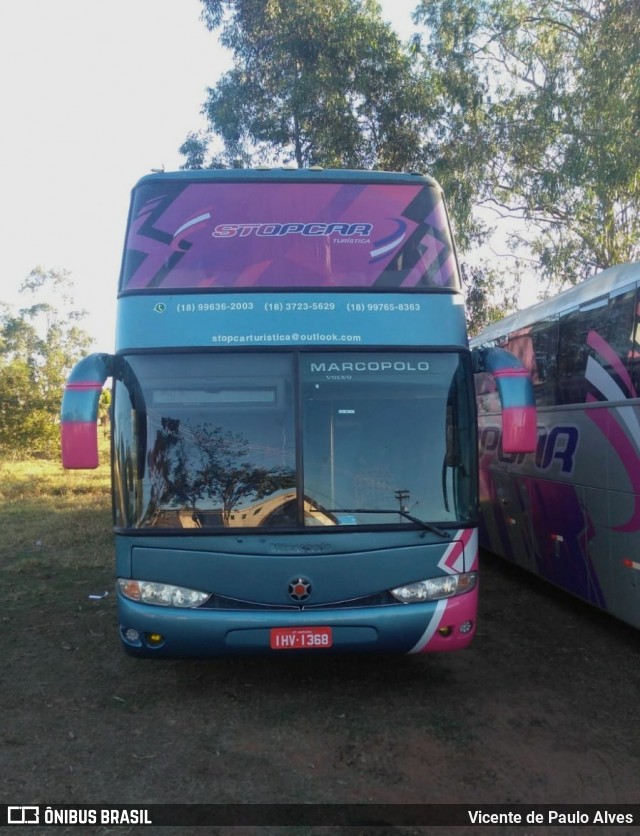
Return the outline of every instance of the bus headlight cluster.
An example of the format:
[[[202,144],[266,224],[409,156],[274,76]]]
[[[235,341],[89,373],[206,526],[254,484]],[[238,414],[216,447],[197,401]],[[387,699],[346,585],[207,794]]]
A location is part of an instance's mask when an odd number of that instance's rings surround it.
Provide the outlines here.
[[[473,590],[477,584],[477,573],[471,571],[470,573],[454,574],[423,580],[395,588],[390,590],[391,594],[398,600],[404,603],[418,603],[438,600],[453,597]]]
[[[210,597],[209,593],[173,585],[147,581],[118,578],[119,591],[127,598],[144,603],[168,607],[195,608],[201,605]]]

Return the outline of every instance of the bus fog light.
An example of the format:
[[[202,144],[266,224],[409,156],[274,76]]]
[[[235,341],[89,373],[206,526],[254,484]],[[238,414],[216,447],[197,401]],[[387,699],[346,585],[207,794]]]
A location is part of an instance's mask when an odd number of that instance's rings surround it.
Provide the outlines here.
[[[156,633],[151,633],[146,636],[147,642],[150,646],[158,646],[164,643],[164,635]]]
[[[471,621],[466,621],[461,624],[459,628],[459,632],[462,634],[466,634],[470,632],[473,628],[473,622]]]
[[[158,606],[186,608],[195,608],[201,605],[210,597],[209,593],[173,585],[154,582],[118,578],[118,584],[121,594],[128,599]]]
[[[432,601],[453,597],[473,590],[477,584],[477,573],[471,571],[470,573],[454,574],[419,581],[389,590],[392,595],[398,600],[404,603],[416,603]]]
[[[140,634],[136,629],[132,628],[128,628],[123,631],[123,636],[124,640],[133,645],[137,645],[140,644]]]

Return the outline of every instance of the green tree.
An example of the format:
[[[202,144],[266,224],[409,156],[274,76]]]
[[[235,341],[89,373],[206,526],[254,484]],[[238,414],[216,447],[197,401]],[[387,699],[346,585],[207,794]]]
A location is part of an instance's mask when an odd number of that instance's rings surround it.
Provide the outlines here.
[[[216,0],[203,0],[205,22],[211,30],[221,28],[220,42],[233,52],[234,65],[210,91],[204,110],[212,131],[206,135],[190,134],[182,147],[187,168],[246,165],[250,162],[292,162],[300,167],[313,165],[417,170],[423,163],[421,136],[425,120],[429,118],[430,95],[413,60],[391,27],[381,20],[379,5],[373,0],[236,0],[235,4]],[[206,152],[212,135],[222,138],[225,152],[209,160]]]
[[[89,350],[92,340],[79,324],[85,313],[74,308],[72,296],[72,284],[68,270],[46,270],[37,266],[24,281],[19,291],[31,304],[13,314],[5,304],[0,315],[0,454],[18,457],[33,455],[55,455],[59,447],[59,418],[60,401],[67,374],[74,363]]]
[[[460,172],[459,160],[466,157],[470,164],[466,198],[492,205],[503,217],[523,219],[527,232],[512,239],[522,253],[527,247],[537,260],[539,275],[557,286],[582,279],[599,269],[640,258],[640,4],[633,0],[421,0],[414,17],[427,28],[416,41],[441,109],[441,117],[431,138],[439,147],[438,166]],[[446,176],[439,177],[447,189]]]
[[[486,266],[471,266],[464,263],[461,266],[462,283],[465,290],[466,302],[465,310],[468,331],[470,336],[474,336],[489,324],[496,322],[517,309],[517,298],[518,288],[517,284],[510,284],[507,278],[496,270]]]

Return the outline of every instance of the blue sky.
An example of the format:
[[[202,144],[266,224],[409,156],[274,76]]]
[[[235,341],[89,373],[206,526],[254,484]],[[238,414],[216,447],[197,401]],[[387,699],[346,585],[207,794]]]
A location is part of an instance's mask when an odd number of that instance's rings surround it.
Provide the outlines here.
[[[203,126],[200,110],[210,87],[228,65],[228,58],[200,20],[200,1],[192,0],[3,0],[0,4],[0,98],[3,128],[0,134],[0,158],[3,164],[0,222],[3,257],[0,303],[19,304],[18,287],[33,267],[69,270],[74,278],[78,306],[88,310],[85,328],[95,337],[97,351],[113,350],[116,287],[130,190],[139,177],[158,167],[177,169],[183,160],[177,150],[189,131]],[[410,15],[418,0],[382,0],[383,18],[392,23],[403,39],[413,31]]]

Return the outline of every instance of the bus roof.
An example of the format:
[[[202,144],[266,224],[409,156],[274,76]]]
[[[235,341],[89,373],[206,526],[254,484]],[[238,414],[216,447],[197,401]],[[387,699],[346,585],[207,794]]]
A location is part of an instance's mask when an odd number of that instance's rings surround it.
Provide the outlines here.
[[[266,167],[249,169],[199,169],[164,172],[156,172],[143,176],[136,185],[160,180],[210,182],[290,182],[373,183],[400,183],[415,184],[417,180],[423,184],[442,190],[438,182],[431,176],[417,172],[397,172],[374,170],[326,169],[319,167],[306,168]]]
[[[555,316],[634,283],[640,279],[640,262],[614,266],[595,274],[591,277],[549,299],[539,302],[508,316],[486,328],[470,342],[475,345],[495,340],[507,333],[511,333],[532,324]]]

